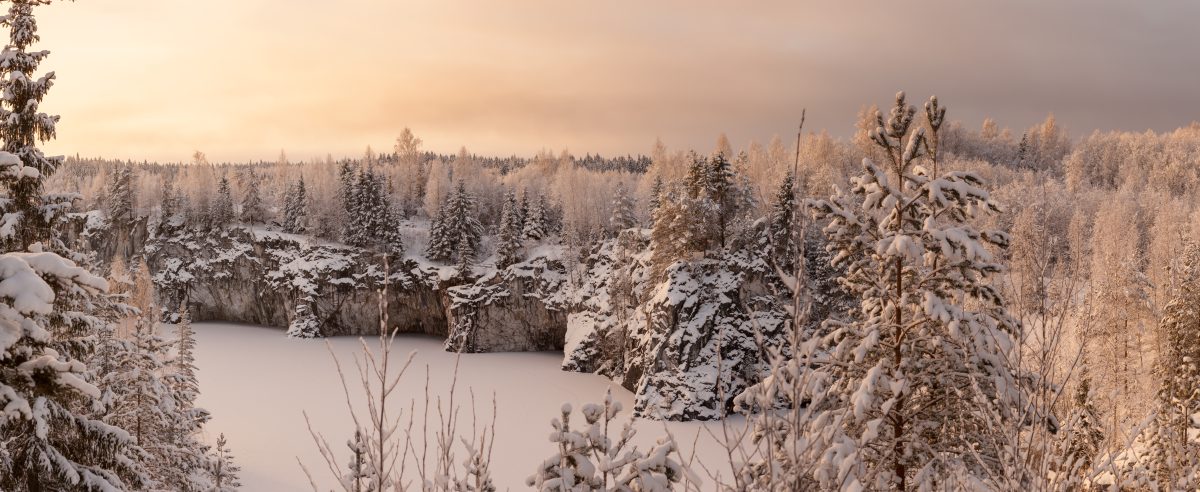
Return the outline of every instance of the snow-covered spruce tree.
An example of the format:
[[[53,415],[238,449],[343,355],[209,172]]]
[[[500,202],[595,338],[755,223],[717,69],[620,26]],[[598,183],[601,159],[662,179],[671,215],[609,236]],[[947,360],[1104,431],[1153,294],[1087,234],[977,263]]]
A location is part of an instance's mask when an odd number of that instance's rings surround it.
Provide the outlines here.
[[[561,418],[552,418],[550,439],[558,448],[555,454],[544,460],[526,481],[528,485],[545,492],[564,491],[640,491],[645,492],[695,489],[700,482],[683,463],[676,444],[670,437],[661,438],[645,455],[629,445],[636,432],[631,419],[626,423],[615,442],[608,432],[622,409],[621,403],[613,400],[610,389],[606,394],[603,404],[585,404],[581,411],[587,425],[582,429],[572,429],[570,423],[572,408],[569,404],[562,405]]]
[[[521,252],[522,246],[520,224],[518,220],[518,204],[514,193],[510,192],[506,194],[500,217],[500,229],[498,235],[499,243],[496,256],[496,266],[500,269],[504,269],[523,260]]]
[[[199,391],[195,362],[195,341],[190,314],[185,303],[180,309],[175,342],[176,356],[165,372],[165,381],[174,404],[163,440],[167,442],[162,460],[175,471],[171,476],[171,486],[177,490],[191,490],[203,485],[196,482],[196,476],[203,474],[208,446],[199,441],[199,437],[204,425],[210,418],[209,411],[195,406]]]
[[[613,202],[613,210],[609,220],[611,231],[614,236],[626,229],[637,226],[636,207],[634,201],[623,184],[618,184]]]
[[[184,196],[175,188],[175,177],[172,175],[165,175],[163,179],[158,228],[161,231],[166,231],[174,229],[184,222],[180,216],[183,209],[181,200]]]
[[[517,214],[517,222],[519,225],[518,231],[522,232],[522,238],[526,221],[529,211],[529,192],[527,188],[523,188],[520,198],[518,206],[516,210]]]
[[[547,236],[547,220],[544,195],[539,194],[537,198],[529,203],[524,222],[523,234],[524,238],[533,241],[539,241]]]
[[[1182,273],[1177,294],[1165,308],[1160,325],[1162,351],[1157,362],[1157,373],[1159,385],[1156,401],[1156,410],[1151,433],[1153,467],[1160,488],[1175,490],[1194,490],[1200,487],[1200,247],[1190,243],[1185,249]]]
[[[472,259],[477,254],[482,238],[483,228],[476,216],[474,196],[467,190],[463,182],[459,181],[453,192],[448,196],[432,227],[430,243],[425,252],[429,258],[441,261],[447,261],[461,258],[463,252],[469,253]]]
[[[446,226],[449,200],[442,203],[430,224],[429,241],[424,252],[425,256],[431,259],[445,261],[451,258],[454,252],[454,246],[452,242],[452,237]]]
[[[456,271],[457,275],[462,281],[467,282],[473,280],[473,268],[476,262],[475,253],[474,249],[469,241],[464,240],[460,240],[456,252],[457,260]]]
[[[143,486],[144,475],[131,439],[122,430],[90,417],[102,395],[81,359],[95,350],[97,328],[105,321],[91,314],[92,299],[107,290],[107,282],[55,253],[43,251],[46,246],[78,258],[53,236],[51,226],[66,212],[74,195],[43,195],[44,180],[55,171],[60,159],[44,157],[37,144],[54,137],[58,117],[39,112],[39,105],[55,79],[53,72],[37,78],[37,67],[49,52],[28,50],[39,39],[32,8],[50,3],[45,0],[12,0],[7,14],[0,19],[0,24],[9,29],[9,40],[0,57],[0,140],[4,140],[0,155],[0,228],[0,284],[7,286],[0,298],[0,490],[113,490]]]
[[[347,441],[347,446],[350,451],[350,460],[346,466],[346,472],[342,478],[347,490],[353,492],[367,492],[379,489],[373,478],[373,469],[367,465],[368,450],[367,444],[361,429],[356,429],[353,438]]]
[[[720,247],[724,247],[728,234],[728,229],[740,210],[738,196],[739,188],[733,168],[728,156],[723,153],[719,152],[711,158],[711,167],[708,173],[707,195],[711,200],[715,209],[716,227],[716,244]]]
[[[157,335],[154,321],[146,314],[138,318],[132,340],[115,354],[115,370],[103,376],[100,382],[104,389],[112,393],[112,399],[107,406],[104,421],[127,430],[139,447],[148,454],[143,458],[151,483],[164,487],[180,483],[182,470],[175,467],[175,458],[181,453],[171,438],[176,404],[170,389],[162,377],[165,372],[163,360],[168,347],[167,342]]]
[[[282,226],[284,232],[296,234],[305,233],[308,211],[308,198],[303,176],[301,175],[295,185],[289,188],[285,200],[285,205],[284,216]]]
[[[225,437],[223,433],[218,437],[213,455],[209,458],[208,469],[212,492],[235,492],[241,485],[239,478],[240,468],[235,462],[232,453],[229,448]]]
[[[656,175],[650,189],[650,209],[649,211],[652,217],[661,204],[665,193],[664,181],[661,175]]]
[[[952,172],[937,176],[919,162],[929,154],[925,131],[938,132],[944,111],[933,97],[926,106],[926,125],[913,125],[915,111],[900,92],[888,120],[876,113],[876,128],[869,137],[889,159],[882,167],[865,158],[863,175],[851,179],[851,188],[826,200],[810,202],[815,218],[829,222],[825,229],[836,265],[844,270],[842,281],[862,302],[856,318],[836,325],[830,334],[817,341],[825,349],[800,353],[813,373],[804,378],[803,398],[808,401],[811,415],[794,435],[808,438],[811,475],[823,488],[930,489],[967,487],[999,479],[1002,458],[1015,455],[1003,434],[1021,425],[1026,398],[1018,370],[1010,360],[1019,326],[1007,312],[1001,296],[986,280],[1003,269],[989,249],[1006,247],[1006,234],[979,230],[970,223],[976,213],[998,210],[974,173]]]
[[[266,212],[260,191],[261,177],[251,169],[246,174],[243,186],[244,190],[241,206],[241,221],[252,226],[257,223],[261,223],[265,221],[266,217]]]
[[[70,206],[69,199],[64,202],[42,194],[44,180],[55,171],[61,162],[61,158],[45,156],[38,146],[39,142],[54,138],[56,134],[55,126],[60,117],[39,112],[39,105],[53,84],[56,75],[52,71],[40,77],[34,77],[42,60],[49,55],[48,51],[29,51],[31,45],[40,40],[32,10],[36,6],[48,4],[49,0],[14,0],[11,4],[8,14],[0,19],[0,25],[9,28],[9,41],[0,57],[0,89],[5,94],[0,104],[0,138],[3,142],[3,151],[9,153],[0,162],[0,178],[7,191],[7,199],[3,206],[0,227],[8,247],[23,250],[33,243],[50,239],[50,223]]]
[[[232,194],[230,184],[227,176],[222,175],[218,184],[217,195],[214,201],[209,215],[211,227],[222,228],[231,224],[235,217]]]
[[[772,250],[772,255],[776,262],[777,266],[785,272],[793,272],[796,250],[796,245],[794,240],[795,230],[795,217],[797,204],[796,195],[795,176],[789,171],[782,182],[774,198],[769,218],[770,222],[768,232]]]
[[[388,198],[383,176],[370,169],[361,169],[350,191],[349,197],[351,214],[348,218],[346,233],[344,239],[346,243],[354,246],[375,248],[399,256],[403,254],[403,242],[398,230],[398,218]]]
[[[692,242],[690,222],[683,207],[678,201],[674,192],[666,192],[661,203],[654,209],[651,236],[651,277],[656,280],[662,279],[668,267],[688,254],[689,246]]]
[[[134,175],[131,166],[126,165],[118,168],[109,176],[110,180],[107,199],[108,203],[107,211],[109,220],[115,227],[124,227],[131,223],[134,219],[136,203],[136,192],[133,188]]]

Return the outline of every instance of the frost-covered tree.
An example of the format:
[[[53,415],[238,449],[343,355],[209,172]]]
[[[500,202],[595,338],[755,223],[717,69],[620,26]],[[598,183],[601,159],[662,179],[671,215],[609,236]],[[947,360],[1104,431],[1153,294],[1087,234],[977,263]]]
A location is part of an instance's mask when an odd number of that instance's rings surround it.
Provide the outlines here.
[[[716,227],[716,245],[723,247],[726,243],[729,226],[740,211],[738,196],[739,189],[735,172],[726,154],[718,152],[711,159],[706,194],[715,207]]]
[[[693,243],[691,221],[682,205],[673,192],[667,192],[659,206],[654,209],[651,236],[651,274],[653,279],[661,279],[669,266],[675,262],[687,256]]]
[[[795,178],[792,173],[788,172],[775,195],[769,218],[770,222],[768,232],[772,248],[773,257],[783,272],[792,272],[794,265],[796,247],[794,239],[795,231],[795,218],[797,203],[795,188]]]
[[[416,137],[410,129],[406,127],[397,138],[394,148],[398,165],[400,166],[400,180],[403,187],[401,208],[406,216],[414,214],[424,201],[427,178],[427,171],[421,150],[422,140]]]
[[[346,444],[350,451],[350,460],[346,466],[346,472],[341,479],[347,485],[346,490],[353,492],[367,492],[379,489],[373,478],[373,470],[367,463],[369,449],[361,429],[357,429],[352,439],[348,440]]]
[[[665,190],[662,175],[656,175],[652,183],[650,190],[650,209],[649,211],[652,216],[661,204]]]
[[[174,406],[164,440],[168,441],[170,453],[164,459],[177,473],[173,474],[172,486],[181,490],[195,488],[194,476],[203,470],[208,446],[201,443],[199,437],[204,425],[210,418],[208,411],[195,405],[200,392],[195,363],[195,340],[189,312],[185,303],[180,309],[175,342],[176,356],[167,369],[165,378]]]
[[[496,264],[497,268],[503,269],[522,260],[521,226],[518,215],[518,204],[514,193],[508,192],[501,212],[500,225],[498,236],[499,244],[497,250],[497,257]]]
[[[182,225],[183,221],[181,214],[186,204],[181,203],[185,196],[180,194],[175,185],[175,177],[172,175],[163,176],[162,185],[162,196],[160,204],[160,218],[158,226],[161,231],[169,230]]]
[[[1079,474],[1090,472],[1096,459],[1102,451],[1101,447],[1104,437],[1100,414],[1094,402],[1094,396],[1091,385],[1091,379],[1084,367],[1072,399],[1073,408],[1072,413],[1073,417],[1068,420],[1069,430],[1067,437],[1066,448],[1063,454],[1064,462],[1062,467],[1070,473]]]
[[[431,240],[426,250],[426,254],[429,258],[442,261],[461,258],[463,253],[468,253],[472,260],[478,252],[482,237],[482,226],[476,216],[474,196],[467,190],[464,183],[460,181],[439,211],[431,230]]]
[[[547,233],[547,213],[545,199],[544,195],[539,194],[535,200],[531,200],[528,206],[527,211],[524,217],[524,223],[523,234],[524,238],[533,241],[539,241],[546,237]]]
[[[213,455],[209,458],[208,470],[210,481],[212,485],[211,492],[235,492],[241,485],[239,477],[241,468],[234,462],[234,458],[223,433],[218,436]]]
[[[294,186],[288,188],[288,192],[285,198],[285,205],[284,216],[282,227],[285,232],[296,234],[305,232],[308,215],[308,196],[304,181],[303,175],[301,175]]]
[[[53,173],[61,163],[61,158],[46,157],[37,144],[55,137],[59,116],[39,112],[39,106],[55,80],[55,72],[36,77],[38,67],[50,53],[44,50],[30,51],[31,45],[40,40],[32,8],[47,4],[48,0],[16,0],[11,2],[8,14],[0,19],[0,24],[9,29],[9,41],[0,57],[0,91],[5,95],[0,102],[0,140],[7,155],[0,159],[0,178],[7,192],[0,224],[4,239],[17,249],[24,250],[29,244],[49,239],[50,223],[55,220],[70,206],[70,202],[42,195],[44,179]]]
[[[122,166],[110,175],[110,183],[108,191],[108,207],[107,211],[110,222],[115,225],[123,227],[131,223],[134,219],[136,207],[136,191],[134,187],[134,175],[131,166]]]
[[[9,29],[9,41],[0,56],[0,140],[4,141],[0,156],[0,239],[5,251],[0,257],[0,284],[5,286],[0,301],[0,490],[117,490],[143,486],[146,477],[134,442],[125,431],[92,417],[103,393],[94,385],[94,376],[80,359],[97,348],[97,329],[105,322],[91,312],[109,284],[61,255],[44,250],[48,246],[77,257],[52,235],[51,225],[63,215],[75,195],[43,195],[44,182],[56,169],[60,160],[45,157],[37,144],[54,137],[58,117],[39,112],[39,105],[54,80],[53,72],[37,77],[38,66],[49,52],[29,50],[39,38],[33,8],[50,2],[43,0],[12,0],[7,16],[0,17],[0,24]]]
[[[464,240],[458,242],[456,253],[457,260],[456,271],[459,278],[465,280],[472,280],[473,268],[476,262],[475,251],[470,241]]]
[[[555,454],[543,461],[525,483],[541,491],[618,491],[667,492],[678,487],[697,486],[698,480],[685,465],[673,438],[663,438],[643,454],[629,444],[635,433],[631,421],[627,422],[616,439],[610,436],[609,429],[622,409],[620,402],[614,401],[609,390],[603,404],[586,404],[581,411],[586,424],[581,428],[573,429],[571,425],[572,406],[566,403],[561,407],[561,418],[552,418],[550,439],[558,448]]]
[[[403,241],[398,229],[399,221],[388,198],[383,176],[370,169],[361,169],[350,190],[349,199],[351,205],[344,239],[346,243],[354,246],[378,248],[398,256],[403,254]]]
[[[610,217],[609,222],[614,235],[625,229],[631,228],[636,226],[638,221],[636,214],[635,202],[623,184],[618,184],[612,205],[613,211]]]
[[[115,370],[103,376],[101,384],[113,394],[104,419],[108,423],[127,430],[135,441],[147,454],[145,461],[151,481],[162,486],[179,483],[181,469],[176,467],[175,459],[181,454],[176,445],[173,435],[177,403],[163,376],[165,372],[164,358],[169,344],[156,333],[156,323],[146,314],[138,319],[129,344],[115,354]]]
[[[217,195],[213,203],[210,214],[210,222],[213,227],[221,228],[230,225],[233,221],[235,216],[232,193],[228,177],[223,175],[218,182]]]
[[[1156,401],[1156,411],[1151,433],[1153,445],[1152,456],[1158,484],[1165,489],[1178,490],[1193,490],[1200,487],[1200,247],[1190,243],[1185,250],[1181,277],[1177,294],[1165,308],[1159,328],[1163,338],[1162,343],[1163,350],[1158,359],[1156,372],[1159,385]]]
[[[243,185],[244,191],[241,206],[241,221],[251,225],[264,222],[266,218],[266,213],[260,189],[261,185],[261,177],[252,170],[246,174],[245,181]]]
[[[851,179],[851,188],[812,205],[816,219],[829,222],[825,230],[831,248],[838,253],[832,261],[844,271],[842,282],[860,298],[860,311],[847,323],[834,322],[831,333],[796,355],[808,361],[792,367],[815,371],[803,378],[811,415],[793,435],[808,437],[810,476],[825,488],[921,489],[962,487],[999,478],[1002,458],[1014,454],[1004,434],[1021,425],[1026,398],[1019,374],[1010,359],[1020,327],[1008,313],[999,292],[986,280],[1003,269],[990,248],[1006,247],[1006,234],[978,229],[971,223],[977,213],[998,210],[976,175],[965,171],[936,175],[925,164],[936,164],[936,151],[927,145],[926,131],[938,132],[944,111],[933,98],[926,105],[925,125],[912,125],[916,111],[900,93],[887,121],[880,113],[870,137],[887,158],[882,167],[866,158],[863,175]]]

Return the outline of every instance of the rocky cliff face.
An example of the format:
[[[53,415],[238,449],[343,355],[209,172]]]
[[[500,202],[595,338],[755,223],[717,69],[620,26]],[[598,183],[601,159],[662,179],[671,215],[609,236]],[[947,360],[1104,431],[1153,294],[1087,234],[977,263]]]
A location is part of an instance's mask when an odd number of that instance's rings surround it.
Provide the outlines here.
[[[220,320],[286,327],[290,336],[305,337],[379,334],[381,291],[386,286],[383,259],[357,248],[317,241],[309,237],[231,227],[220,231],[180,231],[151,238],[144,252],[164,307],[187,303],[195,320]],[[552,249],[500,272],[484,269],[481,278],[464,284],[451,267],[439,266],[413,256],[388,266],[386,281],[388,326],[404,333],[420,333],[447,337],[447,350],[473,352],[561,350],[566,325],[563,264],[554,257],[558,252]]]
[[[171,307],[186,301],[195,320],[223,320],[286,327],[293,336],[369,335],[379,333],[380,292],[385,281],[382,260],[357,249],[334,244],[316,242],[307,237],[237,228],[209,232],[182,231],[153,238],[146,246],[145,255],[163,304]],[[441,280],[436,272],[421,268],[416,261],[407,260],[391,266],[387,276],[387,308],[390,325],[403,332],[424,333],[444,336],[447,332]]]
[[[566,330],[567,295],[565,270],[557,252],[552,257],[538,256],[500,271],[493,271],[473,283],[449,288],[448,292],[450,300],[448,312],[449,324],[452,328],[447,343],[447,350],[469,352],[492,351],[541,351],[562,349]]]
[[[751,244],[736,244],[727,252],[675,262],[661,279],[650,278],[648,231],[629,230],[616,240],[605,243],[588,259],[584,285],[576,292],[569,317],[563,369],[603,374],[635,393],[635,412],[642,417],[677,420],[714,419],[724,414],[728,402],[748,385],[757,382],[767,368],[766,351],[781,346],[789,319],[780,291],[782,287],[763,255],[764,248],[753,248]]]

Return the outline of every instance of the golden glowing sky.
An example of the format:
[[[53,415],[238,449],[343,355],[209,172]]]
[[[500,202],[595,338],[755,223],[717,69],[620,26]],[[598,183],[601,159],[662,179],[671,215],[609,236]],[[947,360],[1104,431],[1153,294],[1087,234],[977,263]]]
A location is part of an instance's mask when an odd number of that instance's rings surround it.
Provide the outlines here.
[[[1007,126],[1023,128],[1052,112],[1077,136],[1095,129],[1170,129],[1199,118],[1200,100],[1200,2],[1169,0],[1151,2],[1041,1],[767,2],[513,0],[509,1],[293,0],[81,0],[40,9],[42,48],[53,51],[43,68],[57,71],[59,79],[42,109],[64,115],[50,153],[183,161],[196,149],[216,160],[274,159],[282,148],[293,158],[360,154],[368,144],[386,150],[402,128],[409,125],[431,150],[454,152],[461,144],[482,154],[531,154],[543,148],[610,154],[648,152],[657,136],[672,147],[709,148],[719,132],[726,132],[735,144],[792,132],[801,107],[808,107],[809,127],[847,136],[861,104],[886,104],[898,88],[921,100],[935,92],[950,108],[950,116],[974,126],[987,114]]]

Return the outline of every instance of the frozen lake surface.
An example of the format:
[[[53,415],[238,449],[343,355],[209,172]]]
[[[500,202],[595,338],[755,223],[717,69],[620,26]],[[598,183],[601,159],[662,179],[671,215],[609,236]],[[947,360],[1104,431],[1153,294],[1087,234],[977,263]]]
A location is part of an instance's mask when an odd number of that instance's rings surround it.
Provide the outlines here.
[[[226,323],[195,323],[201,393],[198,404],[214,413],[205,438],[214,443],[218,433],[225,433],[241,470],[242,490],[249,492],[301,491],[312,490],[296,459],[307,465],[323,491],[332,489],[332,478],[308,432],[302,412],[307,412],[315,430],[325,435],[337,453],[339,466],[349,461],[345,443],[354,429],[334,362],[323,340],[298,340],[286,338],[282,329]],[[625,417],[632,412],[632,394],[602,376],[560,371],[562,353],[539,353],[463,354],[459,365],[457,401],[462,403],[460,429],[468,433],[471,427],[470,390],[475,392],[479,420],[490,421],[492,394],[496,400],[496,442],[492,456],[492,475],[499,490],[525,490],[524,480],[556,449],[547,439],[551,431],[550,419],[557,416],[564,401],[574,405],[573,424],[584,423],[578,410],[583,403],[600,402],[609,387],[623,404]],[[392,356],[402,360],[415,350],[414,363],[402,380],[398,396],[388,404],[407,409],[414,398],[423,403],[427,368],[432,398],[448,396],[456,355],[443,351],[441,338],[408,335],[395,338]],[[693,441],[700,432],[696,453],[705,464],[725,463],[724,452],[698,423],[665,423],[686,453],[691,452]],[[351,396],[365,409],[353,370],[354,357],[362,348],[357,337],[328,339],[352,384]],[[644,450],[665,432],[663,422],[638,421],[636,443]],[[436,429],[436,411],[431,412],[431,429]],[[368,346],[377,347],[377,338],[367,337]],[[696,474],[706,479],[704,469],[694,466]],[[720,424],[708,424],[720,436]],[[460,462],[466,457],[460,450],[454,459]]]

